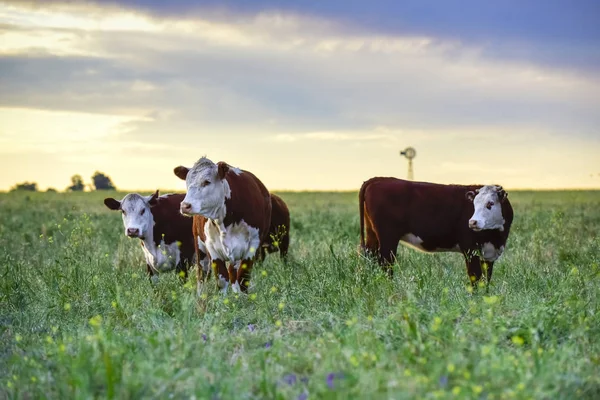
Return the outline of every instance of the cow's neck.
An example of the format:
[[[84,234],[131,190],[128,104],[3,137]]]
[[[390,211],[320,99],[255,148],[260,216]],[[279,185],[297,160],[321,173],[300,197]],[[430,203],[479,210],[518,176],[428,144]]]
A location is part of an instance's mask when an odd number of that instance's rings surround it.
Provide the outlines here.
[[[142,243],[142,245],[155,259],[157,255],[157,253],[158,243],[155,242],[154,237],[154,229],[150,229],[148,233],[144,238],[145,239],[141,239]]]
[[[204,215],[206,218],[214,223],[218,226],[221,226],[225,224],[225,220],[227,219],[227,207],[224,201],[223,204],[216,209],[209,215]]]

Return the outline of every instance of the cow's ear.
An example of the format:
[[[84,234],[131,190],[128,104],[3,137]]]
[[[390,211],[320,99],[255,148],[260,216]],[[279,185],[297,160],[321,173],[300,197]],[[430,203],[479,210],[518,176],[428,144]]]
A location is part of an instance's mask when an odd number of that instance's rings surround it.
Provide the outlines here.
[[[105,206],[112,210],[119,210],[121,207],[121,202],[113,198],[105,198],[104,201]]]
[[[497,186],[497,192],[498,198],[500,202],[505,202],[508,196],[507,192],[501,187],[503,186]]]
[[[473,202],[474,199],[476,195],[477,194],[473,191],[469,191],[465,193],[465,198],[470,201]]]
[[[151,207],[156,205],[157,203],[158,205],[159,190],[155,190],[157,191],[151,195],[147,198],[148,203]]]
[[[175,168],[174,169],[174,174],[182,180],[186,180],[187,175],[189,171],[189,169],[183,166],[179,166]]]
[[[222,180],[223,179],[224,179],[226,175],[230,168],[228,164],[224,162],[219,162],[217,163],[218,169],[218,178]]]

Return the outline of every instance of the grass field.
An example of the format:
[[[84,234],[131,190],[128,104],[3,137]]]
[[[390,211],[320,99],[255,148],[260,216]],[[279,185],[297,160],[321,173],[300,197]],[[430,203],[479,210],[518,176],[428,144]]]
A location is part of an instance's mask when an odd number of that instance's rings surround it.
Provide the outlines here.
[[[496,265],[489,293],[482,289],[470,294],[463,258],[457,253],[423,254],[401,246],[393,280],[389,280],[376,265],[358,257],[359,226],[357,193],[281,193],[292,213],[290,259],[286,266],[274,254],[253,269],[254,290],[250,296],[222,295],[210,284],[206,298],[196,299],[194,285],[184,285],[172,274],[164,274],[156,286],[150,285],[138,241],[125,238],[119,213],[108,211],[101,202],[107,193],[0,193],[0,398],[39,399],[101,398],[294,399],[405,399],[424,398],[543,399],[600,398],[600,192],[510,192],[515,218],[505,253]]]

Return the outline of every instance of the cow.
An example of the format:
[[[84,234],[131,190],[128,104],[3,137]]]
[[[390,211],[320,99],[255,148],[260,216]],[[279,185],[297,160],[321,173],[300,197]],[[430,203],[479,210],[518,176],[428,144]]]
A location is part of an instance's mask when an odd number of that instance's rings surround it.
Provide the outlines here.
[[[168,194],[160,196],[158,191],[146,197],[136,193],[129,193],[121,200],[110,198],[104,199],[104,204],[113,211],[121,210],[125,235],[131,238],[139,238],[144,254],[150,279],[155,283],[159,273],[174,269],[187,279],[188,267],[192,265],[194,256],[199,268],[208,269],[209,265],[204,244],[195,240],[192,231],[192,220],[181,215],[179,211],[181,202],[185,196],[184,194]]]
[[[260,249],[259,258],[261,261],[265,259],[266,253],[271,253],[279,251],[281,258],[285,260],[288,252],[289,247],[290,217],[289,210],[285,202],[280,197],[275,194],[271,193],[271,202],[272,206],[271,215],[271,220],[269,229],[269,233],[265,242]]]
[[[220,288],[226,291],[229,285],[235,293],[247,292],[252,266],[260,249],[268,238],[272,206],[270,193],[261,181],[251,172],[235,168],[222,161],[216,163],[203,156],[190,168],[179,166],[174,169],[175,175],[186,182],[187,193],[180,205],[180,214],[193,216],[195,220],[195,233],[205,244],[212,268]],[[199,268],[197,277],[199,292],[202,284],[202,272]],[[206,217],[205,221],[198,221],[199,216]]]
[[[482,277],[482,265],[487,268],[486,278],[489,284],[492,276],[494,262],[501,256],[505,248],[513,218],[513,210],[505,190],[499,185],[446,185],[423,182],[415,182],[389,177],[375,177],[364,182],[359,191],[360,233],[360,246],[364,252],[377,256],[379,264],[392,276],[391,265],[394,261],[399,242],[425,252],[441,252],[446,251],[463,253],[466,263],[467,271],[471,284],[475,285]]]

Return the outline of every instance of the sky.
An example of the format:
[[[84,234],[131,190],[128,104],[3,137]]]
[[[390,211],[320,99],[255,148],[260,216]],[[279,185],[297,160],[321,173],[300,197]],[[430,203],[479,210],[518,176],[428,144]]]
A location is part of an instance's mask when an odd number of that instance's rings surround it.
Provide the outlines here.
[[[407,162],[398,152],[409,146],[416,148],[414,179],[439,183],[496,184],[515,189],[600,188],[600,1],[456,1],[410,0],[252,1],[232,0],[12,1],[0,2],[0,191],[24,181],[35,181],[42,190],[48,187],[65,190],[73,174],[80,174],[88,184],[95,170],[109,175],[120,190],[185,190],[185,183],[173,175],[174,166],[190,166],[202,156],[253,172],[271,190],[357,190],[371,176],[407,177]]]

